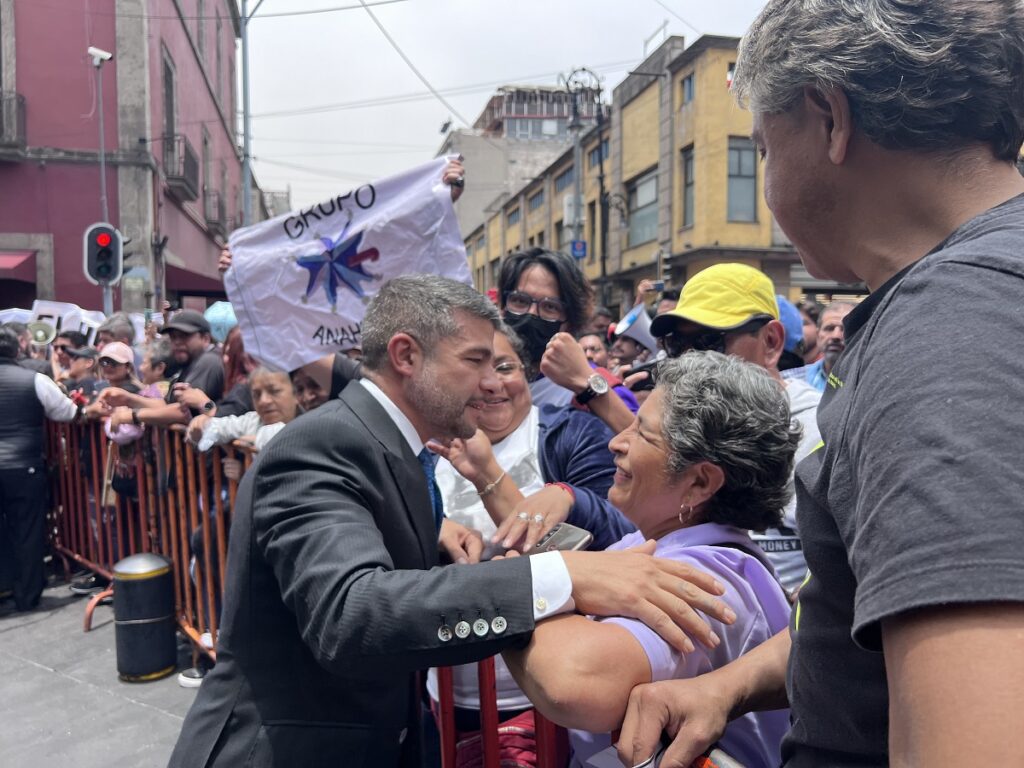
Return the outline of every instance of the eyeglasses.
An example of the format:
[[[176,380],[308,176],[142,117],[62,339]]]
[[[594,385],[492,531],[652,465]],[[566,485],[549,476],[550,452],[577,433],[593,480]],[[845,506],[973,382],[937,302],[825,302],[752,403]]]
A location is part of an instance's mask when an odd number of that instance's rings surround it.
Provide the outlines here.
[[[508,361],[494,365],[494,372],[499,378],[507,380],[517,378],[524,367],[522,364]]]
[[[724,354],[729,336],[749,334],[755,334],[769,322],[771,318],[760,317],[753,320],[737,328],[723,331],[711,330],[704,330],[697,333],[685,334],[673,331],[661,337],[660,341],[669,358],[678,357],[690,351],[714,351]]]
[[[107,358],[101,358],[99,361],[100,366],[105,367],[116,367],[128,364],[123,363]]]
[[[72,348],[70,345],[64,344],[59,345],[55,344],[52,348],[56,351],[66,351]]]
[[[505,294],[505,305],[507,310],[516,314],[524,314],[529,313],[533,305],[537,305],[539,315],[543,320],[563,322],[568,318],[565,306],[559,299],[548,297],[537,299],[522,291],[510,291]]]

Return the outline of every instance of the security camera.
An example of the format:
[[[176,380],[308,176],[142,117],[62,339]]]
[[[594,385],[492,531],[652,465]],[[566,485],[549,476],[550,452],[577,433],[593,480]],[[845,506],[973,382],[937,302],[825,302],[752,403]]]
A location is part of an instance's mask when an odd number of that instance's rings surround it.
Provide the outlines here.
[[[87,53],[93,58],[94,63],[98,66],[100,62],[110,61],[113,57],[113,53],[104,50],[93,46],[91,46],[87,49]]]

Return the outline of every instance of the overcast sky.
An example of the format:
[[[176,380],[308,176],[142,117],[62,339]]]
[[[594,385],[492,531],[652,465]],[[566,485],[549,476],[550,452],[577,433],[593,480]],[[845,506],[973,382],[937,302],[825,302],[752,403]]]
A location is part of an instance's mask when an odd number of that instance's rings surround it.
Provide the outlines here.
[[[298,16],[276,17],[270,14],[357,5],[359,0],[265,0],[250,25],[251,104],[255,176],[264,189],[291,187],[294,206],[313,204],[358,184],[424,162],[435,155],[443,138],[439,128],[450,117],[457,128],[474,121],[498,85],[513,83],[557,84],[558,75],[577,67],[589,67],[602,77],[607,102],[613,89],[644,56],[645,39],[653,37],[646,50],[653,51],[664,37],[657,31],[667,21],[667,34],[683,35],[690,45],[700,34],[741,35],[765,1],[751,0],[406,0],[370,6],[379,23],[434,89],[438,90],[454,111],[431,95],[363,8]]]

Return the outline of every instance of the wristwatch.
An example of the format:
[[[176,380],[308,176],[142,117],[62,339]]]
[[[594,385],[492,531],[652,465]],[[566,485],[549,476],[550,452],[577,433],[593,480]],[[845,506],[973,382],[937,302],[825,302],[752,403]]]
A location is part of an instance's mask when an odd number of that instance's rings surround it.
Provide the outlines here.
[[[589,377],[587,387],[581,392],[576,395],[576,402],[581,405],[584,405],[597,396],[605,394],[610,390],[609,382],[597,372]]]
[[[216,405],[212,400],[208,400],[203,404],[201,408],[202,412],[207,414],[215,409]]]

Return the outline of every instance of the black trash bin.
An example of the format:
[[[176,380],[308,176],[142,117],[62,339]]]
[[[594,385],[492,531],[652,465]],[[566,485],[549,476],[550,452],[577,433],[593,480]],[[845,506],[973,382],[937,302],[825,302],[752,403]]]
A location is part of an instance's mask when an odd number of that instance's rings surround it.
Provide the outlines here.
[[[170,561],[156,554],[144,553],[124,558],[113,567],[114,607],[117,668],[120,679],[129,682],[143,682],[163,678],[174,672],[177,663],[176,632],[174,612],[173,576]]]

